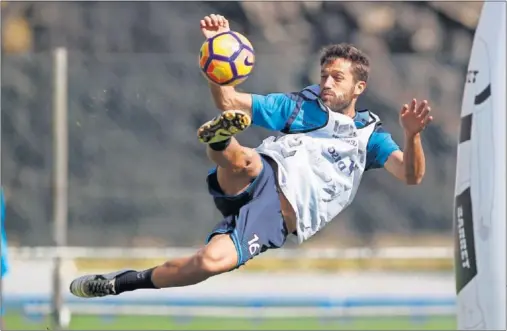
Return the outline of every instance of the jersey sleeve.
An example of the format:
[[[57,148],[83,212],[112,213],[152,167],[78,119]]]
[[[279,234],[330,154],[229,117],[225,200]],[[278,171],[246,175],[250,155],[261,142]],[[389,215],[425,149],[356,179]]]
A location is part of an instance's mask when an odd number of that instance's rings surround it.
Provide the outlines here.
[[[367,152],[366,169],[364,170],[369,170],[378,168],[382,168],[389,157],[394,151],[400,150],[400,148],[396,142],[392,138],[391,134],[383,129],[381,126],[378,126],[372,134],[369,140],[367,147]]]
[[[273,94],[264,95],[252,94],[252,124],[271,130],[279,131],[283,129],[291,114],[296,106],[296,101],[292,94],[272,93]]]

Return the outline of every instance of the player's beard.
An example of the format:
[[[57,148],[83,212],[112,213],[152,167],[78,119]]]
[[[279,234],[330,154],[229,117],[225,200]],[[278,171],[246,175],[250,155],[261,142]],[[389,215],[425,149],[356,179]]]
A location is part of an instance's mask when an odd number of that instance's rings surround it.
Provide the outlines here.
[[[324,103],[331,111],[341,113],[345,113],[347,109],[351,104],[353,100],[353,96],[354,88],[353,86],[350,91],[339,95],[334,94],[332,98],[326,101],[324,101]]]

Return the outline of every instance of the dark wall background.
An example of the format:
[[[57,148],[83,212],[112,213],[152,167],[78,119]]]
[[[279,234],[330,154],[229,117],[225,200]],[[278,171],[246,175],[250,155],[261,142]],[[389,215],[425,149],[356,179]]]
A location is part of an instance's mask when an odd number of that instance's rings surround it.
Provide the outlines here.
[[[219,217],[206,190],[205,177],[210,164],[195,137],[196,128],[215,114],[206,83],[199,72],[197,64],[198,51],[203,40],[198,25],[201,18],[208,13],[219,13],[228,17],[232,28],[248,36],[256,49],[257,63],[253,76],[239,88],[256,93],[295,91],[318,79],[318,51],[324,45],[343,41],[355,43],[371,55],[373,68],[369,88],[360,105],[377,112],[398,143],[404,143],[397,116],[398,109],[412,98],[427,98],[433,105],[436,122],[424,132],[424,144],[427,156],[427,175],[422,186],[406,188],[381,170],[368,173],[353,205],[311,243],[333,246],[357,243],[374,245],[383,242],[426,240],[449,237],[452,226],[452,202],[457,131],[463,85],[475,26],[480,13],[480,3],[377,2],[278,2],[50,2],[2,3],[2,138],[1,145],[2,181],[7,193],[8,205],[6,226],[12,242],[27,245],[51,245],[52,89],[51,49],[63,45],[69,49],[69,131],[70,136],[69,245],[169,245],[186,246],[200,244]],[[253,129],[241,135],[240,141],[254,147],[269,133],[261,129]]]

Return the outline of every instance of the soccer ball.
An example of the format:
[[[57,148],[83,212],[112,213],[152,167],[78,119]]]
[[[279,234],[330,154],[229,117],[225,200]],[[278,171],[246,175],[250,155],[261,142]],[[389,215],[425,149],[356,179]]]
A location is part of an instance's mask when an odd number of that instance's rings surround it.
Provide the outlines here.
[[[227,31],[216,35],[206,40],[201,47],[199,57],[199,65],[204,75],[209,81],[222,86],[235,86],[245,81],[250,74],[254,66],[255,59],[254,50],[248,39],[240,33],[232,31]]]

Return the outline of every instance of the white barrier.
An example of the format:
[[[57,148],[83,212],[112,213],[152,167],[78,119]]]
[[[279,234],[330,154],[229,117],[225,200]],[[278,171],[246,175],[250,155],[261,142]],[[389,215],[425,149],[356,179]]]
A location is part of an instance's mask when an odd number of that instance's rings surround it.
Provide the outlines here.
[[[365,247],[353,248],[303,249],[284,249],[272,250],[265,253],[255,259],[269,258],[275,258],[291,260],[294,259],[339,259],[346,260],[357,259],[361,260],[374,258],[385,259],[437,259],[448,260],[453,258],[453,247],[442,246],[438,247],[401,247],[369,248]],[[168,259],[176,257],[186,256],[195,252],[195,249],[189,248],[174,247],[170,248],[145,248],[111,247],[63,247],[59,248],[51,247],[9,247],[9,254],[12,259],[51,259],[55,258],[70,259],[81,258],[114,259],[158,258],[163,257]]]
[[[45,313],[49,311],[52,292],[51,283],[53,260],[58,257],[63,259],[62,269],[63,279],[62,289],[65,294],[65,307],[75,314],[140,314],[183,315],[200,316],[207,314],[222,316],[249,316],[260,314],[265,317],[278,317],[287,315],[287,310],[300,316],[428,315],[449,315],[455,312],[453,271],[441,273],[374,272],[370,271],[329,273],[315,272],[259,272],[253,273],[238,271],[218,276],[192,287],[171,289],[160,291],[144,290],[127,293],[117,297],[80,301],[68,294],[68,284],[78,273],[72,261],[77,258],[104,259],[169,258],[193,253],[195,249],[181,248],[105,248],[71,247],[60,249],[44,247],[11,247],[10,252],[12,264],[11,273],[5,280],[4,302],[8,306],[21,308],[27,313]],[[273,257],[287,260],[304,259],[354,259],[365,260],[371,258],[394,259],[452,259],[452,249],[447,247],[397,247],[380,249],[360,248],[338,249],[282,249],[269,252],[258,259]]]

